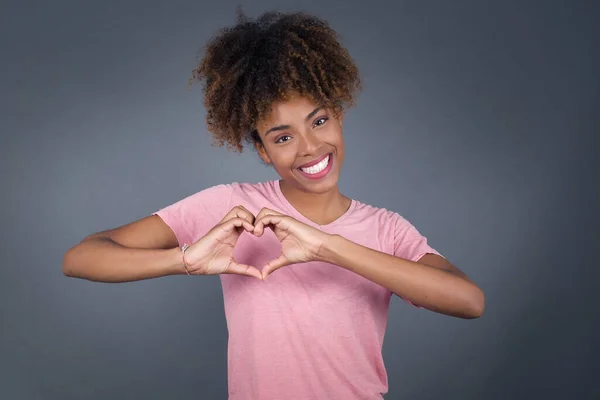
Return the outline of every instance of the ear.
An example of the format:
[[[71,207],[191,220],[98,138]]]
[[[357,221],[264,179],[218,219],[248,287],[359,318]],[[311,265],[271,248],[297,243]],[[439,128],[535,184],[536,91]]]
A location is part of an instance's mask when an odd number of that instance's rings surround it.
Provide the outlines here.
[[[343,111],[339,111],[336,117],[340,126],[340,127],[344,128],[343,127],[344,111],[342,110]]]
[[[262,143],[255,141],[254,144],[257,151],[262,160],[267,164],[271,164],[271,161]]]

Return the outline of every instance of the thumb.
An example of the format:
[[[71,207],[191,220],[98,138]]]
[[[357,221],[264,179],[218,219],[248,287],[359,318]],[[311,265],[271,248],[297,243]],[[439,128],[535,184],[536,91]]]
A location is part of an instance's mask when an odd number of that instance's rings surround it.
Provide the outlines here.
[[[272,260],[265,265],[262,270],[262,279],[264,280],[269,275],[276,270],[284,266],[291,264],[289,260],[282,254],[277,258]]]
[[[237,263],[235,260],[232,260],[224,273],[232,274],[243,275],[256,278],[263,281],[263,277],[260,271],[255,267],[244,264]]]

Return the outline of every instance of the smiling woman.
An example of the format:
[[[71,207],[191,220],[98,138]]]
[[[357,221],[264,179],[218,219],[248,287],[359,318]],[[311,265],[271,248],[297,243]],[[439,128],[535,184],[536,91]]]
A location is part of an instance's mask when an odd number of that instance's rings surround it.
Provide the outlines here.
[[[194,275],[220,275],[229,332],[228,353],[229,399],[381,399],[389,388],[381,351],[391,296],[396,295],[418,307],[462,318],[477,318],[484,312],[484,294],[468,277],[436,251],[411,223],[393,211],[367,205],[342,194],[337,184],[344,160],[343,120],[345,108],[352,104],[360,83],[356,66],[334,32],[323,19],[302,13],[271,13],[252,21],[240,13],[237,25],[222,30],[207,46],[205,57],[193,74],[194,81],[204,81],[208,128],[218,143],[241,152],[245,143],[253,145],[261,159],[276,170],[281,179],[258,183],[234,183],[205,188],[138,221],[111,230],[91,235],[65,253],[63,272],[69,276],[104,282],[121,282],[181,274]]]

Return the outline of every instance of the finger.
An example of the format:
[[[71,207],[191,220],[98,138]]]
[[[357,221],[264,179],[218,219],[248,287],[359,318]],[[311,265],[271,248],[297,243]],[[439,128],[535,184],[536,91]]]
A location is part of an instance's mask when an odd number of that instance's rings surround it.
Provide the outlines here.
[[[256,278],[262,281],[262,275],[260,271],[254,267],[244,264],[237,263],[236,261],[232,261],[227,268],[223,273],[228,274],[232,274],[243,275]]]
[[[265,216],[266,215],[284,215],[280,213],[271,209],[265,207],[260,210],[260,211],[257,215],[255,221]]]
[[[239,207],[242,212],[242,213],[244,216],[243,218],[247,220],[252,224],[254,224],[255,218],[254,214],[251,213],[247,208],[242,205],[237,206]]]
[[[255,228],[254,227],[254,226],[245,219],[241,218],[237,217],[239,218],[233,218],[222,223],[221,226],[223,230],[230,231],[233,229],[240,228],[246,229],[249,232],[253,232]]]
[[[271,225],[276,226],[281,223],[283,219],[283,215],[266,215],[255,221],[254,227],[254,231],[253,231],[256,236],[261,236],[264,232],[264,226]]]
[[[255,228],[255,233],[256,231],[257,222],[261,219],[268,215],[283,216],[285,215],[268,208],[264,207],[263,207],[258,214],[254,222]],[[260,236],[262,235],[264,226],[261,226],[260,234],[256,236]]]
[[[238,205],[230,210],[230,211],[222,220],[222,222],[235,218],[242,218],[248,221],[249,223],[254,224],[255,218],[253,214],[243,206],[242,205]]]
[[[263,280],[267,278],[267,276],[274,272],[276,270],[284,266],[289,265],[291,264],[287,258],[282,254],[276,259],[272,260],[263,267],[262,272],[262,278]]]

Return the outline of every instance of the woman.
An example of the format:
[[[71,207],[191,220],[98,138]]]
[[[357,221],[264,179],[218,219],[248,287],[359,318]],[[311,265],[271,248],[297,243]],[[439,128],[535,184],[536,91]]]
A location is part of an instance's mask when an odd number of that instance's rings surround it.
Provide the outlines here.
[[[252,21],[240,14],[237,25],[223,30],[208,43],[204,59],[194,71],[193,81],[204,81],[208,128],[218,143],[242,152],[245,144],[253,145],[263,162],[272,166],[282,179],[260,183],[224,184],[205,189],[142,219],[115,229],[91,235],[66,253],[62,269],[67,276],[106,282],[122,282],[177,274],[200,275],[220,274],[229,333],[228,354],[229,399],[379,399],[388,391],[387,377],[381,353],[391,295],[395,294],[418,307],[462,318],[477,318],[484,312],[484,294],[468,277],[431,247],[415,227],[397,213],[361,203],[340,193],[337,182],[344,159],[343,122],[344,110],[353,104],[360,87],[358,69],[326,21],[303,13],[284,14],[272,12]]]

